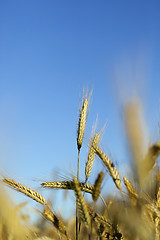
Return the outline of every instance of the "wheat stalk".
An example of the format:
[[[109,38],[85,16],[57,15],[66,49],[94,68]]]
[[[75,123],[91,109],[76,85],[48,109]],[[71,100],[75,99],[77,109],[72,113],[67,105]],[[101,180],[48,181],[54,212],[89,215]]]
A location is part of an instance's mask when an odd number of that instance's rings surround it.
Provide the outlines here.
[[[87,113],[89,100],[86,96],[84,100],[82,97],[82,103],[81,103],[79,119],[78,123],[77,138],[78,157],[77,166],[77,179],[79,183],[79,164],[80,150],[82,146],[83,139],[86,125],[87,117]],[[76,204],[76,240],[79,240],[79,226],[78,213],[77,202]],[[89,98],[90,98],[91,93],[90,91]]]

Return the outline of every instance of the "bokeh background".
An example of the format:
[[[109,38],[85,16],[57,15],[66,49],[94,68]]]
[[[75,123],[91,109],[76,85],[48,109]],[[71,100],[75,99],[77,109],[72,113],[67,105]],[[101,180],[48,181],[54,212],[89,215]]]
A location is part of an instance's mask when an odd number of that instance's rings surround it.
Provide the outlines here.
[[[97,131],[107,122],[102,142],[103,148],[124,174],[127,169],[129,154],[128,154],[123,112],[124,103],[137,96],[141,99],[148,132],[148,142],[154,142],[159,138],[160,88],[160,2],[144,0],[140,1],[108,1],[104,0],[100,1],[91,0],[83,1],[64,0],[58,1],[47,0],[9,1],[0,0],[0,165],[0,174],[14,179],[31,187],[36,186],[37,191],[41,181],[55,179],[70,178],[72,172],[76,174],[77,156],[76,135],[80,100],[84,88],[89,91],[93,87],[90,109],[81,157],[81,179],[84,180],[84,169],[87,156],[87,148],[93,125],[98,115]],[[68,200],[64,201],[63,191],[44,191],[42,195],[52,197],[55,206],[60,212],[62,207],[67,211],[69,205]],[[98,171],[102,170],[103,166],[96,160],[90,182],[93,183]],[[14,196],[17,202],[25,199],[17,192]],[[112,190],[113,185],[108,182],[108,187],[104,191]],[[106,173],[105,182],[110,181]],[[70,200],[72,206],[74,201],[72,196]]]

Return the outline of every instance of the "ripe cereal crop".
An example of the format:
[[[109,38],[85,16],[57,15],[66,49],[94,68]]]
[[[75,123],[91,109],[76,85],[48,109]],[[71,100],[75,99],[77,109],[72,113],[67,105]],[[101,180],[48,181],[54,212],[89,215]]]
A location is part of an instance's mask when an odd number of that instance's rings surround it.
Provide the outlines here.
[[[100,240],[108,239],[117,240],[160,240],[160,171],[158,165],[158,159],[160,152],[160,142],[158,141],[149,145],[147,150],[143,150],[142,123],[139,118],[139,106],[133,102],[126,105],[124,113],[125,123],[132,160],[132,164],[131,171],[127,174],[123,173],[127,170],[121,168],[114,160],[109,157],[106,150],[103,150],[100,140],[101,133],[94,133],[89,140],[85,130],[88,122],[89,106],[91,93],[83,95],[80,106],[79,113],[79,117],[77,121],[77,135],[75,140],[77,141],[77,169],[73,170],[72,177],[62,181],[42,181],[39,185],[40,189],[52,191],[68,191],[73,193],[73,198],[75,209],[75,213],[73,217],[65,221],[62,216],[55,212],[54,207],[50,205],[50,200],[46,200],[41,193],[16,181],[5,176],[1,179],[0,190],[0,239],[5,240],[50,240],[54,239],[81,240],[79,239]],[[37,204],[39,209],[37,210],[39,218],[35,224],[31,223],[30,218],[30,214],[34,214],[34,212],[23,213],[23,208],[26,204],[15,207],[14,201],[7,191],[7,186],[26,196],[29,204],[33,199]],[[112,186],[114,194],[111,193],[106,195],[103,193],[108,186],[108,182],[106,179],[111,178],[112,182]],[[81,159],[81,149],[88,144],[88,155],[87,159]],[[93,169],[95,160],[104,169],[93,174]],[[83,162],[85,178],[80,180],[80,165]],[[87,144],[84,139],[88,140]]]

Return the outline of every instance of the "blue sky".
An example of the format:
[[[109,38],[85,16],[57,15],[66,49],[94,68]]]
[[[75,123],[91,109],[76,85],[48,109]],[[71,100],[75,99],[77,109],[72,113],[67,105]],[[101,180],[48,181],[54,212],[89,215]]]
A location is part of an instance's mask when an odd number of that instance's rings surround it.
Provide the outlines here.
[[[119,168],[127,163],[125,135],[123,121],[123,115],[121,103],[124,99],[128,99],[135,94],[141,96],[144,107],[145,116],[152,139],[157,141],[158,135],[156,128],[159,119],[160,103],[159,95],[160,81],[160,1],[90,1],[49,1],[36,0],[20,1],[6,1],[0,0],[0,150],[1,172],[10,177],[32,186],[32,179],[50,179],[54,171],[60,170],[64,175],[70,174],[70,170],[75,170],[77,161],[76,136],[76,131],[78,116],[79,98],[84,87],[89,88],[93,86],[92,102],[85,137],[85,142],[81,156],[81,179],[84,175],[83,171],[87,155],[87,142],[95,120],[98,114],[98,128],[99,130],[107,120],[107,126],[103,138],[103,147],[118,163]]]

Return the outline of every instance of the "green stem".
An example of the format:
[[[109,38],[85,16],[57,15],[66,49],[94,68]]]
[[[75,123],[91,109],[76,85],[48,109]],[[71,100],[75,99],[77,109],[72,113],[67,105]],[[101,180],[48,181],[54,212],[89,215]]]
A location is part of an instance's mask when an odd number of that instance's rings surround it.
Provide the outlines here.
[[[77,170],[77,180],[79,183],[79,161],[80,153],[80,149],[78,152],[78,157]]]

